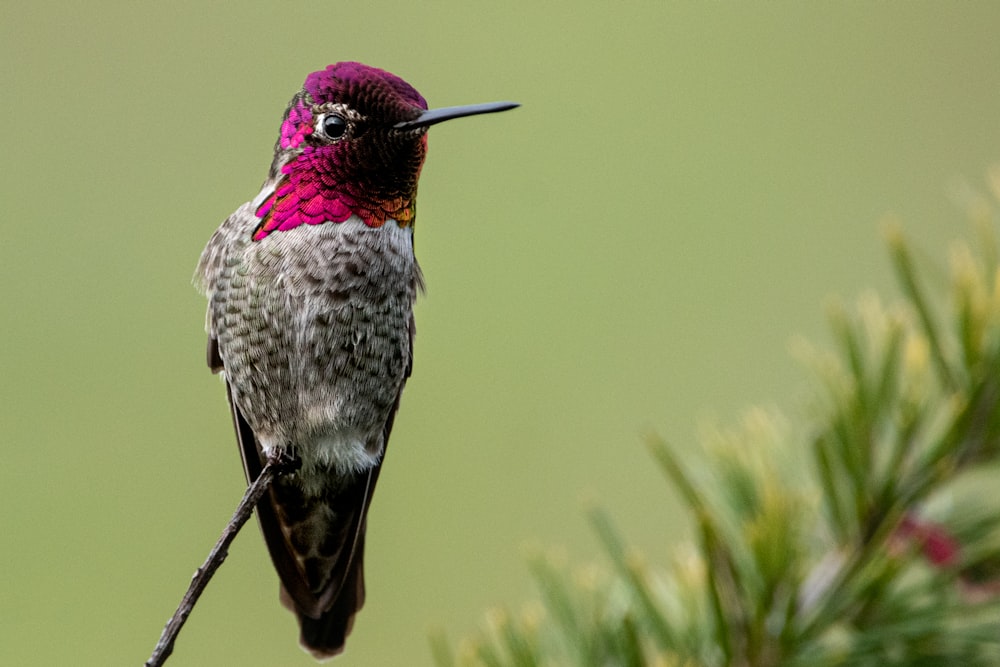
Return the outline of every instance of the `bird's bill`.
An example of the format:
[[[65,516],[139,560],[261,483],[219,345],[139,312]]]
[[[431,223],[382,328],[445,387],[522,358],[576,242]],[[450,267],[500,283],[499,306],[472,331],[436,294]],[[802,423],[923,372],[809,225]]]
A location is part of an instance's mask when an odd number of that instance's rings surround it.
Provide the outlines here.
[[[424,111],[415,119],[394,124],[394,129],[401,130],[409,130],[433,125],[447,120],[469,116],[505,111],[521,106],[515,102],[493,102],[487,103],[439,108]]]

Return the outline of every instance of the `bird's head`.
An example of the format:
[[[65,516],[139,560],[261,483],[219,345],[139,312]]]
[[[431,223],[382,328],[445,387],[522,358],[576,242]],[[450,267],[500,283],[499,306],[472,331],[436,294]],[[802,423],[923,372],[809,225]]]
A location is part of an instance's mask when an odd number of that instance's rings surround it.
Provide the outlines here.
[[[392,219],[402,226],[413,224],[417,183],[426,152],[426,131],[430,125],[453,118],[505,110],[518,105],[506,102],[428,110],[424,98],[409,84],[389,72],[354,62],[340,62],[308,76],[301,91],[292,98],[284,116],[269,179],[274,188],[265,191],[255,211],[261,221],[253,236],[258,241],[276,231],[286,231],[301,225],[343,221],[356,214],[368,225],[375,228]]]

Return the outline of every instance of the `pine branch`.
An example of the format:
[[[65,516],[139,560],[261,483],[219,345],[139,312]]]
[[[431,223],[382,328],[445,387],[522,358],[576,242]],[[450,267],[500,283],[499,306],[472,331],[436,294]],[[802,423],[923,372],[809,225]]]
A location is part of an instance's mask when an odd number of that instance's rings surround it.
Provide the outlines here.
[[[522,616],[498,611],[489,629],[463,642],[453,655],[440,637],[434,650],[441,667],[502,667],[529,664],[715,667],[802,667],[951,664],[980,667],[1000,667],[1000,501],[995,492],[1000,463],[1000,244],[994,231],[1000,212],[996,205],[989,223],[981,219],[977,243],[956,245],[951,254],[951,279],[946,288],[925,280],[898,227],[889,228],[886,240],[904,301],[887,308],[873,295],[860,299],[857,309],[835,308],[829,317],[836,348],[828,353],[806,350],[817,377],[816,408],[806,423],[791,426],[779,415],[750,410],[738,428],[710,433],[701,452],[681,450],[652,437],[651,452],[693,519],[696,540],[667,566],[649,567],[619,535],[608,515],[596,510],[590,518],[612,566],[597,576],[575,577],[559,559],[531,564],[542,600]],[[993,190],[1000,205],[1000,167]]]
[[[274,457],[267,462],[260,474],[248,488],[216,544],[201,567],[196,572],[176,611],[166,625],[158,642],[150,658],[145,662],[145,667],[161,667],[172,653],[177,636],[207,585],[227,556],[229,547],[243,526],[248,520],[257,504],[277,477],[290,471],[293,465],[289,459],[282,457]]]

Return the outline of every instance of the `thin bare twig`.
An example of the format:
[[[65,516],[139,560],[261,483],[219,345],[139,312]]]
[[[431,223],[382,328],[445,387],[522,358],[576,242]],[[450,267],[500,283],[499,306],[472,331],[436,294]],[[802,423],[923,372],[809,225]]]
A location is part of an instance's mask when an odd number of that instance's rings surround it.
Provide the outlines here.
[[[150,658],[145,662],[145,667],[160,667],[172,653],[175,640],[197,601],[212,577],[228,555],[228,549],[243,525],[247,522],[258,502],[268,490],[275,478],[288,471],[290,466],[289,461],[282,457],[269,460],[257,478],[248,488],[229,523],[225,528],[216,544],[201,567],[195,573],[188,589],[175,612],[166,625],[160,638]]]

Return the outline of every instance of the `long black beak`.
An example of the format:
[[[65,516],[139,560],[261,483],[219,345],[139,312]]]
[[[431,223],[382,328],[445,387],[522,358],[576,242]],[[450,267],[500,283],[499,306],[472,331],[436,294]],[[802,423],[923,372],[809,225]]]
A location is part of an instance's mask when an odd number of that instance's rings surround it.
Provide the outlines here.
[[[439,108],[424,111],[415,119],[398,123],[393,126],[396,130],[408,130],[425,127],[455,118],[506,111],[517,107],[521,104],[514,102],[494,102],[488,103]]]

